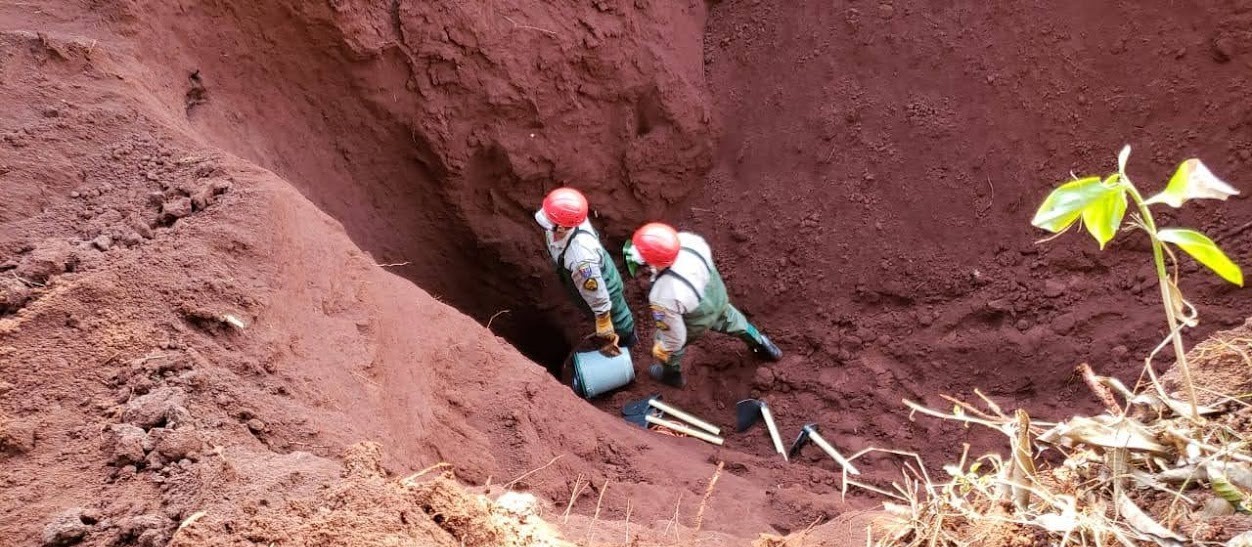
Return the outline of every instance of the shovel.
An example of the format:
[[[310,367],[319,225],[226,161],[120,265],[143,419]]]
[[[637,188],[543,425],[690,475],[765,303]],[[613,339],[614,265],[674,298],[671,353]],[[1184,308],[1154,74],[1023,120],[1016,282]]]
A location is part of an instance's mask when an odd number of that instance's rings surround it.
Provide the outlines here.
[[[771,439],[777,452],[783,456],[785,461],[789,461],[788,455],[784,448],[768,405],[764,401],[753,399],[738,401],[736,406],[737,416],[737,432],[744,432],[758,421],[764,420]]]
[[[720,429],[675,408],[657,400],[660,396],[655,394],[650,397],[629,403],[623,407],[622,413],[626,420],[646,429],[649,424],[655,424],[705,441],[720,446],[724,441],[718,434]],[[663,411],[684,420],[694,420],[701,429],[697,429],[688,425],[663,418]],[[716,432],[709,433],[709,428]]]

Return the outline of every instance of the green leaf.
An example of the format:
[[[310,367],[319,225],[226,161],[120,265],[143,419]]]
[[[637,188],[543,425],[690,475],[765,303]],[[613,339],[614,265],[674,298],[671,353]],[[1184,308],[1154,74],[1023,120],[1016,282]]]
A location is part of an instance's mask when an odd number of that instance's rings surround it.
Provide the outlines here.
[[[1239,286],[1243,286],[1243,274],[1241,270],[1210,238],[1199,232],[1189,229],[1171,228],[1159,230],[1156,236],[1162,241],[1172,243],[1186,252],[1198,262],[1202,264],[1224,279]]]
[[[1122,222],[1127,208],[1127,198],[1125,189],[1117,186],[1114,190],[1106,193],[1082,210],[1082,220],[1087,229],[1096,240],[1101,250],[1113,238]],[[1118,174],[1113,174],[1105,182],[1105,186],[1114,186],[1120,178]]]
[[[1100,177],[1089,177],[1069,182],[1053,190],[1041,205],[1031,222],[1034,226],[1055,233],[1063,231],[1076,221],[1082,214],[1083,209],[1112,190],[1102,184]]]
[[[1190,199],[1213,199],[1224,200],[1230,196],[1240,194],[1237,190],[1215,176],[1200,160],[1193,158],[1183,162],[1171,178],[1165,190],[1147,199],[1146,204],[1164,203],[1175,208],[1180,208],[1184,202]]]

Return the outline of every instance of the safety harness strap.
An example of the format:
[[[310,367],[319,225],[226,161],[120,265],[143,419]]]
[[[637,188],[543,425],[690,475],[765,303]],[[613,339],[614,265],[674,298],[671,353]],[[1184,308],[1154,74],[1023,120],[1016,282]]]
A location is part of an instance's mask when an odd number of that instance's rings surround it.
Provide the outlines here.
[[[697,297],[698,302],[702,301],[703,297],[691,281],[669,268],[667,268],[658,274],[661,276],[670,275],[677,279],[690,288]],[[689,247],[681,247],[680,251],[687,251],[696,256],[705,266],[707,271],[712,272],[712,268],[706,259],[697,251]]]
[[[582,234],[590,234],[590,232],[584,230],[580,227],[576,227],[572,234],[570,236],[565,247],[557,258],[557,265],[561,268],[565,269],[565,257],[570,247],[578,236]]]

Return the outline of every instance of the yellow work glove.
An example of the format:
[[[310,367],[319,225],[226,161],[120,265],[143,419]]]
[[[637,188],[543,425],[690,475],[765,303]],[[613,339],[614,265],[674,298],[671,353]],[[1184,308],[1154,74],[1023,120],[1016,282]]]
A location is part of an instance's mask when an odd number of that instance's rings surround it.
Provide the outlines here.
[[[596,316],[596,337],[606,342],[599,350],[605,355],[611,357],[616,357],[622,353],[618,345],[620,338],[614,330],[610,313],[605,313]]]
[[[668,364],[672,354],[664,348],[660,341],[654,343],[652,350],[652,356],[662,364]]]

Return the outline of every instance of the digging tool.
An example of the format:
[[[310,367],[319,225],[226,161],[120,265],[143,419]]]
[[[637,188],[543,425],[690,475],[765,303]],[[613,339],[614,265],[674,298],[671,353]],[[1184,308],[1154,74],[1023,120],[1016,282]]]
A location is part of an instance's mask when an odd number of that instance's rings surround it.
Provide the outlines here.
[[[680,419],[713,435],[720,435],[720,428],[679,409],[662,402],[660,394],[654,394],[646,398],[631,402],[624,406],[623,413],[629,420],[631,416],[644,416],[650,407]]]
[[[626,420],[645,429],[651,424],[662,426],[677,432],[692,436],[716,445],[722,445],[724,441],[721,437],[687,425],[663,418],[663,411],[653,406],[655,394],[653,398],[643,399],[629,403],[623,407],[623,414]]]
[[[813,423],[805,425],[797,438],[792,445],[789,452],[789,457],[794,458],[808,441],[811,441],[818,446],[844,468],[846,472],[852,475],[860,475],[859,470],[849,461],[845,458],[831,445],[820,436],[818,424]]]
[[[784,448],[768,405],[764,401],[753,399],[738,401],[736,406],[737,414],[737,431],[742,432],[748,429],[758,421],[764,420],[770,436],[777,452],[783,456],[786,462],[790,460]]]

